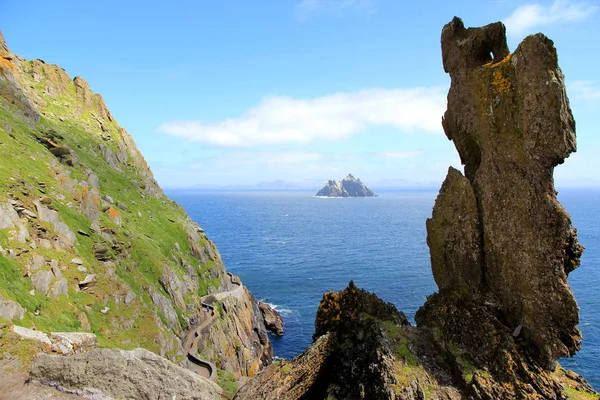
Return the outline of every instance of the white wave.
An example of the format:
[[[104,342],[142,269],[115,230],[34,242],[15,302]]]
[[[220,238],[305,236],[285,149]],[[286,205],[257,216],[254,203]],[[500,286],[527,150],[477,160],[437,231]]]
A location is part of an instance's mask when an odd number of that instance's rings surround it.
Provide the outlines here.
[[[278,312],[283,315],[290,315],[294,313],[294,310],[288,309],[276,304],[270,303],[266,301],[263,301],[264,303],[268,305],[272,308]]]

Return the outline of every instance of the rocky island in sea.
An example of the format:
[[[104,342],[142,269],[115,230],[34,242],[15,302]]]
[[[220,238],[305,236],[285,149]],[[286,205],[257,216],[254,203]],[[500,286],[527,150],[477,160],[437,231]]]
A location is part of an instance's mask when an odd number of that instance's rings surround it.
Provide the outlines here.
[[[345,178],[340,181],[329,180],[325,186],[321,189],[320,189],[316,195],[318,197],[373,197],[378,196],[373,192],[359,179],[355,178],[352,174],[348,174]]]

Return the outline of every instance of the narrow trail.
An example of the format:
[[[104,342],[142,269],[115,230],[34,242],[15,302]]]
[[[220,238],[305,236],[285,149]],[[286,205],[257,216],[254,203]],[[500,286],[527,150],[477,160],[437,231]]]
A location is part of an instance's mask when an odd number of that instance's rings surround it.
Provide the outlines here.
[[[204,302],[206,298],[211,297],[217,301],[230,297],[235,297],[242,300],[244,295],[244,290],[240,279],[229,272],[227,272],[230,278],[231,284],[236,286],[234,289],[201,297],[203,312],[202,322],[187,333],[186,338],[183,344],[183,349],[187,354],[187,358],[192,365],[191,370],[208,379],[215,380],[217,370],[216,366],[208,361],[204,360],[199,357],[198,346],[198,342],[201,336],[211,327],[215,320],[215,311],[213,306]]]

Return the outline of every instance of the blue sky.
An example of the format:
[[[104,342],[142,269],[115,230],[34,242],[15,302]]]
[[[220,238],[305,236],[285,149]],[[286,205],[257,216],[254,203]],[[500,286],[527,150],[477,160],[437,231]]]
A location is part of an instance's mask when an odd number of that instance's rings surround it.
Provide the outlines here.
[[[89,82],[93,90],[102,94],[114,116],[133,136],[163,187],[174,187],[249,184],[282,179],[316,187],[328,179],[338,179],[350,172],[372,186],[394,185],[438,187],[450,165],[459,166],[457,152],[443,134],[440,123],[449,81],[441,66],[440,35],[442,27],[456,14],[470,27],[501,20],[506,23],[511,51],[529,33],[543,32],[555,41],[577,125],[579,151],[556,169],[557,186],[600,186],[600,142],[597,119],[600,103],[600,1],[553,0],[427,1],[374,0],[152,1],[58,1],[0,0],[0,26],[11,50],[24,58],[37,58],[60,65],[72,76],[80,75]]]

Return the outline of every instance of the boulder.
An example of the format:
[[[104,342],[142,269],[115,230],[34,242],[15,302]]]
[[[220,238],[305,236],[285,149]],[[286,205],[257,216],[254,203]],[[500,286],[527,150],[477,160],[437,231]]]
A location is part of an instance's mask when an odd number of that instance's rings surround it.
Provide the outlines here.
[[[46,333],[41,332],[20,326],[14,325],[13,327],[13,331],[20,336],[27,339],[31,339],[49,345],[53,344]]]
[[[64,355],[69,355],[90,350],[96,348],[96,337],[93,333],[79,332],[51,332],[49,338],[52,343],[52,350]]]
[[[48,294],[52,280],[54,279],[54,274],[50,271],[46,270],[42,270],[33,274],[30,278],[33,285],[36,290],[44,295]]]
[[[48,296],[52,298],[57,298],[62,295],[67,297],[68,293],[68,284],[67,280],[63,277],[57,279],[48,293]]]
[[[0,204],[0,229],[7,229],[14,228],[19,221],[19,217],[17,213],[14,209],[12,205],[8,203]]]
[[[209,400],[220,400],[222,391],[216,384],[153,353],[140,348],[129,351],[114,349],[96,349],[70,356],[39,354],[35,359],[30,373],[32,380],[56,387],[63,391],[84,396],[96,396],[93,398],[106,398],[152,400],[188,399]]]
[[[76,235],[69,228],[60,218],[58,212],[50,209],[42,204],[41,204],[37,199],[34,203],[38,212],[39,219],[45,222],[49,222],[52,226],[56,233],[59,234],[63,241],[64,241],[69,245],[73,245],[76,241]]]
[[[22,319],[24,316],[27,310],[18,303],[0,296],[0,318],[8,320],[17,319]]]
[[[121,226],[122,222],[121,212],[113,207],[109,207],[105,212],[108,216],[116,225]]]

